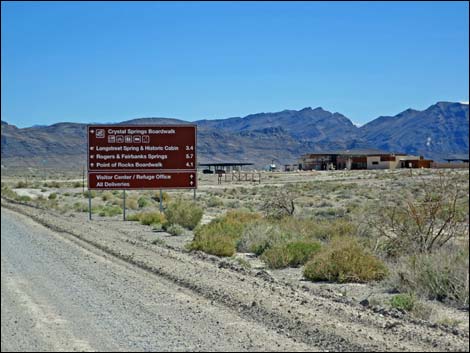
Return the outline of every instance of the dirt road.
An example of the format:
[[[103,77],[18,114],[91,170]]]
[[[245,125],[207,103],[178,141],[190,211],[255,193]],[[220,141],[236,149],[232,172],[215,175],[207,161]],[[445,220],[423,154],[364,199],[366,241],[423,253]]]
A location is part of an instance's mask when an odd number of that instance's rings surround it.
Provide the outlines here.
[[[258,349],[275,350],[306,350],[315,348],[290,340],[258,324],[242,318],[227,308],[213,303],[164,279],[115,259],[111,260],[103,253],[91,252],[24,217],[2,208],[1,217],[1,351],[42,351],[46,350],[103,351],[131,351],[204,350],[233,351]]]
[[[301,285],[293,287],[275,280],[267,272],[247,270],[233,267],[230,261],[198,253],[189,253],[148,241],[151,231],[146,227],[138,227],[130,222],[99,220],[88,222],[85,217],[66,217],[55,212],[9,202],[2,199],[2,314],[2,351],[23,350],[199,350],[248,350],[371,351],[468,351],[468,332],[456,332],[389,313],[379,312],[335,298],[320,296]]]

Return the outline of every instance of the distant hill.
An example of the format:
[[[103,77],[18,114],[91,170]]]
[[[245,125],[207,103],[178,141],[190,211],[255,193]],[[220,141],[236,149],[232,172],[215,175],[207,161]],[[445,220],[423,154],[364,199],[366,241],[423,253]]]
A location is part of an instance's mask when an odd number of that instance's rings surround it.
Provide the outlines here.
[[[243,162],[253,162],[257,168],[264,167],[273,160],[279,164],[295,163],[300,154],[317,151],[362,148],[376,148],[389,151],[419,154],[431,159],[440,160],[452,154],[468,154],[469,120],[468,104],[440,102],[423,111],[409,109],[395,116],[382,116],[359,128],[341,113],[332,113],[321,108],[305,108],[301,110],[285,110],[280,112],[251,114],[245,117],[196,121],[198,128],[198,162],[238,161]],[[16,166],[44,166],[62,168],[80,168],[85,164],[86,148],[86,124],[60,123],[48,126],[37,126],[21,129],[2,121],[1,148],[3,167]],[[188,123],[183,120],[168,118],[140,118],[119,123],[123,124],[169,124]]]
[[[441,160],[452,154],[468,154],[469,148],[469,108],[468,104],[445,102],[439,102],[423,111],[409,109],[393,117],[380,117],[361,127],[361,137],[380,149],[423,155],[436,160]]]

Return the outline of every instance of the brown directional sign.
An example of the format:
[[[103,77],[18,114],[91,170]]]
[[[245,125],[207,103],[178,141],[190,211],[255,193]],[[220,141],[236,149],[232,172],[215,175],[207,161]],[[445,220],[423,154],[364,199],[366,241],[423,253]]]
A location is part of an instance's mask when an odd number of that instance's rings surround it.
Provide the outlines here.
[[[184,188],[195,189],[197,185],[196,160],[196,125],[162,125],[158,126],[144,125],[132,125],[128,126],[114,125],[93,125],[88,127],[88,189],[147,189]]]
[[[151,172],[144,171],[140,172],[90,172],[88,175],[88,189],[95,189],[163,189],[168,188],[175,189],[179,188],[194,189],[197,187],[197,174],[195,171],[191,172],[176,172],[172,171],[168,172]]]
[[[159,126],[141,125],[119,126],[121,125],[107,126],[94,125],[88,127],[88,171],[124,171],[147,170],[196,170],[196,125],[163,125]]]

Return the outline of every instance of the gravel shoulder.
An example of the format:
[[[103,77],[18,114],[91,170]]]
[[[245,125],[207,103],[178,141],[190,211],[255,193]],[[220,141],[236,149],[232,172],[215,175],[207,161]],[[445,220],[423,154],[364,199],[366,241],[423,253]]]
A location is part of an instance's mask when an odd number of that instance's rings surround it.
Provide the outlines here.
[[[106,252],[106,260],[113,263],[120,261],[145,270],[153,283],[163,281],[192,297],[201,298],[201,311],[215,305],[222,310],[228,310],[241,320],[253,324],[287,343],[281,347],[267,344],[258,348],[264,350],[291,350],[296,349],[348,351],[469,351],[468,333],[406,318],[394,312],[377,312],[334,296],[321,296],[307,286],[294,286],[279,281],[263,270],[245,270],[228,261],[200,253],[189,253],[170,247],[151,243],[129,223],[121,223],[120,227],[112,226],[112,221],[102,220],[86,221],[86,217],[69,217],[24,205],[11,203],[2,199],[2,209],[7,208],[22,213],[53,230],[60,233],[60,237],[90,250]],[[242,350],[257,350],[256,345],[236,346]],[[201,350],[205,347],[193,347],[188,349]],[[212,324],[206,325],[219,332]],[[3,255],[3,232],[2,228],[2,259]],[[2,300],[4,287],[2,274]],[[142,299],[142,306],[148,301]],[[2,322],[4,310],[2,301]],[[209,342],[203,339],[201,344]],[[208,350],[215,350],[217,345]]]
[[[242,317],[235,311],[166,280],[99,251],[69,240],[21,215],[2,208],[1,288],[2,300],[2,330],[1,341],[2,351],[214,351],[291,350],[300,351],[319,350],[313,346],[297,342],[271,330],[259,323]]]

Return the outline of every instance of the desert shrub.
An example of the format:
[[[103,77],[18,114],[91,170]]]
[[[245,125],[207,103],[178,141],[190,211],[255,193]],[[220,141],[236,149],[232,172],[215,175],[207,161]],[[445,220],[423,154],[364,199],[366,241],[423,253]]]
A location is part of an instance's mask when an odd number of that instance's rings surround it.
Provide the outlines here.
[[[96,197],[96,191],[92,190],[88,190],[84,192],[83,191],[83,196],[86,198],[91,197],[92,199]]]
[[[13,199],[17,197],[17,194],[12,190],[9,187],[5,186],[3,188],[2,186],[1,193],[2,197],[12,198]]]
[[[239,200],[231,200],[226,203],[226,207],[229,208],[235,209],[240,208],[241,204]]]
[[[320,250],[321,246],[318,242],[297,241],[284,244],[276,245],[266,250],[260,258],[265,261],[269,268],[274,268],[297,267],[306,263],[312,255]]]
[[[167,192],[162,192],[162,202],[167,202],[171,199],[170,198]],[[152,197],[152,199],[156,201],[156,202],[160,202],[160,192],[156,192]]]
[[[221,256],[232,256],[236,250],[236,244],[243,232],[243,230],[248,224],[261,218],[261,215],[254,213],[235,211],[228,211],[225,215],[212,220],[211,222],[196,229],[194,238],[189,247],[192,250],[200,250],[210,254]]]
[[[114,195],[110,192],[104,192],[101,197],[102,200],[104,201],[108,201],[113,199],[114,197]]]
[[[32,200],[30,196],[24,195],[20,196],[18,196],[17,199],[18,201],[27,202],[31,201]]]
[[[355,239],[351,237],[336,238],[319,250],[311,260],[306,263],[304,270],[304,276],[308,279],[314,281],[330,281],[342,283],[349,282],[356,282],[360,283],[383,279],[387,274],[387,269],[381,260],[371,254]]]
[[[128,198],[130,199],[126,200],[126,207],[130,209],[135,210],[138,208],[138,203],[136,199],[134,198]]]
[[[320,221],[308,218],[300,219],[292,217],[284,217],[280,223],[280,224],[284,233],[289,234],[291,239],[315,239],[324,241],[328,241],[336,237],[339,237],[356,235],[357,231],[357,225],[349,220],[343,219],[322,220]]]
[[[438,180],[424,181],[419,185],[419,195],[411,196],[404,200],[395,200],[394,205],[385,205],[379,208],[377,214],[371,218],[371,225],[385,241],[383,244],[384,252],[391,257],[403,254],[429,253],[442,247],[450,241],[466,233],[466,220],[468,220],[468,208],[462,205],[468,205],[468,195],[459,184],[454,182],[449,174],[440,173]]]
[[[45,187],[54,188],[60,188],[61,186],[59,182],[55,181],[51,181],[43,184]]]
[[[144,225],[160,224],[164,224],[166,222],[165,215],[159,212],[145,212],[143,213],[137,214],[138,220]]]
[[[414,309],[416,302],[416,298],[415,296],[411,294],[406,293],[404,294],[398,294],[393,296],[390,301],[390,304],[392,308],[399,309],[405,311],[411,311]]]
[[[279,189],[268,195],[265,199],[261,208],[264,213],[268,217],[276,219],[281,219],[284,217],[293,215],[295,211],[295,207],[294,200],[296,198],[296,194],[290,191],[285,188],[279,188]]]
[[[203,214],[203,210],[194,202],[190,201],[186,201],[182,199],[178,199],[169,203],[169,204],[165,211],[165,215],[169,225],[178,224],[186,228],[191,230],[195,228],[200,221]]]
[[[168,226],[166,230],[168,233],[174,236],[178,236],[184,234],[184,228],[178,224],[173,224],[169,226]]]
[[[207,207],[216,207],[223,206],[224,203],[223,202],[219,197],[213,196],[208,199],[206,203]]]
[[[147,206],[148,206],[149,202],[149,201],[146,197],[142,196],[137,200],[138,206],[139,208],[143,208]]]
[[[265,250],[274,245],[281,237],[281,230],[279,225],[265,220],[259,220],[249,224],[243,229],[241,237],[237,244],[238,251],[255,253],[257,255],[261,255]]]
[[[120,206],[120,208],[123,204],[123,199],[119,198],[117,198],[113,196],[107,203],[108,204],[114,205],[116,206]],[[126,201],[126,208],[127,206],[127,199]]]
[[[74,188],[82,187],[83,186],[82,182],[74,182],[73,185]]]
[[[98,208],[98,214],[101,216],[111,217],[114,216],[121,214],[123,211],[121,207],[117,206],[102,206]]]
[[[140,221],[140,214],[136,213],[134,214],[130,214],[126,216],[126,220],[129,221]]]
[[[393,269],[390,277],[388,281],[390,287],[395,290],[405,293],[413,293],[418,296],[433,300],[437,300],[454,304],[463,307],[468,307],[469,301],[469,279],[468,275],[469,261],[469,250],[467,241],[466,245],[460,247],[454,246],[447,246],[436,251],[430,254],[418,254],[406,256],[398,260],[396,265]]]
[[[88,205],[83,203],[77,202],[73,204],[73,209],[78,212],[87,212],[88,210]]]
[[[50,195],[49,193],[48,199],[51,200],[55,200],[57,197],[57,193],[51,193]]]
[[[16,184],[15,188],[28,188],[30,184],[26,181],[18,181]]]

